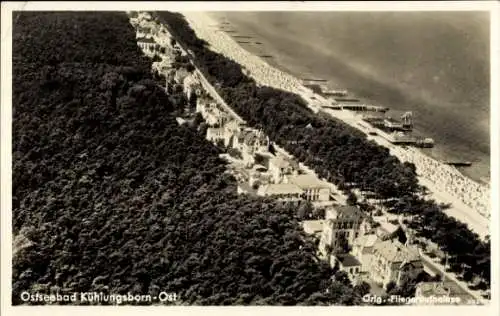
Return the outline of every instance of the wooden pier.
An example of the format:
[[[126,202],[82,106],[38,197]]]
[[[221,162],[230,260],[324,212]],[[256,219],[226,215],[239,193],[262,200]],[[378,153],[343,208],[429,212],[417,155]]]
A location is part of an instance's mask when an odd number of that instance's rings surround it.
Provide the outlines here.
[[[460,166],[467,167],[472,165],[472,162],[470,161],[440,161],[443,163],[449,165],[456,166]]]
[[[383,112],[383,113],[387,112],[390,108],[379,106],[377,106],[365,104],[351,104],[337,103],[329,106],[325,106],[323,107],[328,108],[336,110],[343,110],[362,111]]]

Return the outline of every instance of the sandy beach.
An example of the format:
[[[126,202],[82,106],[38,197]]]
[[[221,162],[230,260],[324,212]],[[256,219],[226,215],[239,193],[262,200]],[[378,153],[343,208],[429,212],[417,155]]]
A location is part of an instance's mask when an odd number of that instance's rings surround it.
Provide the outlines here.
[[[446,211],[448,215],[452,216],[469,225],[470,229],[482,236],[489,235],[490,190],[488,185],[476,182],[465,176],[453,167],[441,163],[427,156],[419,150],[414,148],[405,149],[392,145],[380,137],[370,137],[376,142],[389,148],[392,154],[401,160],[415,163],[420,182],[428,188],[431,193],[430,197],[441,203],[451,203],[452,207]],[[184,15],[197,35],[209,43],[211,49],[228,57],[240,63],[245,69],[246,73],[254,78],[258,84],[270,86],[301,95],[306,101],[311,109],[317,112],[322,102],[327,102],[303,86],[300,80],[271,66],[262,59],[245,50],[226,33],[218,30],[218,22],[206,14],[199,12],[185,12]],[[357,128],[359,120],[353,113],[345,111],[337,112],[330,111],[332,115]]]

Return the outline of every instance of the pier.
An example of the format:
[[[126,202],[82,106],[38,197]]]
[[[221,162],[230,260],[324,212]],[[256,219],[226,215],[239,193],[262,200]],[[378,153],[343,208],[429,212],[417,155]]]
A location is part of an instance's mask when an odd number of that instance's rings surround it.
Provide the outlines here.
[[[389,109],[390,108],[379,106],[377,106],[365,104],[357,104],[341,103],[337,103],[329,106],[323,106],[323,107],[336,110],[341,110],[362,111],[367,111],[380,112],[384,113],[388,111]]]
[[[324,94],[329,97],[332,96],[336,98],[333,99],[337,102],[359,102],[360,100],[356,98],[352,98],[344,97],[346,98],[339,97],[335,97],[336,96],[337,95],[326,93]]]
[[[322,79],[308,78],[303,78],[302,81],[307,84],[307,82],[327,82],[327,80],[326,79]]]
[[[346,90],[327,90],[323,92],[324,95],[338,97],[346,97],[348,95],[348,91]]]
[[[440,161],[443,163],[448,165],[457,166],[467,167],[472,165],[472,162],[470,161]]]

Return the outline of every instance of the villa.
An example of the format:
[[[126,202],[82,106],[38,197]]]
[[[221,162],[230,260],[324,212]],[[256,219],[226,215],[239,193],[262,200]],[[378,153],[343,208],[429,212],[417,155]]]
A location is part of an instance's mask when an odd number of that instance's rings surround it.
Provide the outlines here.
[[[269,160],[269,171],[271,174],[273,178],[274,183],[281,183],[285,181],[285,176],[287,175],[291,175],[294,170],[293,169],[290,163],[282,157],[280,156],[276,156],[278,157],[274,157]]]
[[[302,190],[297,186],[293,184],[268,184],[259,187],[257,193],[258,196],[268,197],[272,197],[282,201],[295,203],[299,203],[301,199]]]
[[[333,268],[338,263],[340,271],[346,272],[349,278],[353,284],[357,284],[359,276],[361,272],[361,262],[355,257],[350,254],[338,254],[336,255],[331,255],[330,260],[330,264]]]
[[[319,250],[322,256],[328,256],[331,252],[336,253],[341,250],[338,248],[341,247],[341,240],[343,237],[349,245],[352,245],[354,241],[358,236],[364,218],[363,217],[360,210],[356,207],[352,206],[341,206],[337,205],[327,210],[325,222],[319,246]]]
[[[295,184],[301,188],[304,192],[304,199],[311,201],[328,201],[330,198],[330,189],[329,185],[325,182],[319,179],[314,175],[308,174],[303,175],[294,175],[287,177],[286,182]]]
[[[373,255],[370,266],[370,277],[376,282],[382,283],[384,288],[391,282],[395,282],[397,285],[401,285],[404,279],[415,279],[424,269],[418,250],[412,246],[408,247],[395,240],[387,240],[385,241],[377,241],[373,247]]]

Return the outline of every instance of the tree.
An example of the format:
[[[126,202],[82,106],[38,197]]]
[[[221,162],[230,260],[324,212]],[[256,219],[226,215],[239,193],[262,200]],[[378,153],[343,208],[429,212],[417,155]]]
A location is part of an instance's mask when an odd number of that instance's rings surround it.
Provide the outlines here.
[[[186,69],[188,73],[192,73],[195,69],[195,66],[190,63],[186,65]]]
[[[359,284],[358,284],[354,287],[354,291],[357,292],[360,297],[362,297],[370,292],[371,288],[371,286],[366,282],[364,281]]]
[[[358,200],[357,199],[356,195],[351,191],[349,191],[348,196],[346,201],[347,205],[357,205]]]
[[[309,201],[304,201],[299,205],[298,212],[298,217],[300,220],[311,219],[314,208],[311,202]]]
[[[385,288],[387,293],[390,294],[392,294],[396,289],[396,283],[394,281],[390,281],[386,286]]]
[[[351,281],[348,274],[344,271],[337,271],[335,274],[335,281],[345,285],[347,286],[351,285]]]

